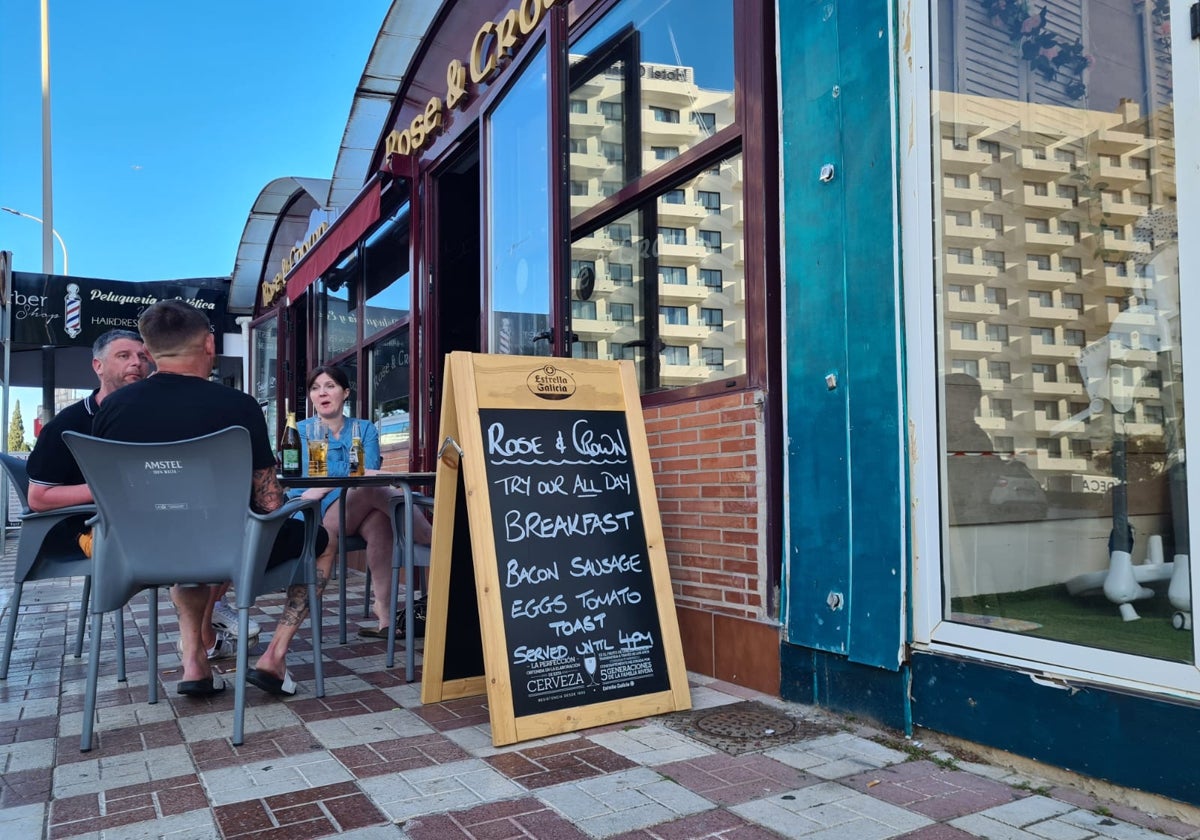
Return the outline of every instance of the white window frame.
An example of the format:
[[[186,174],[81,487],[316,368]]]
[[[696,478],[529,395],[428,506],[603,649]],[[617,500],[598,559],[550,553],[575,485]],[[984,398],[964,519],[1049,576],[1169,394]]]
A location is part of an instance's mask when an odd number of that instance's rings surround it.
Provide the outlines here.
[[[906,406],[912,432],[909,451],[909,563],[915,577],[911,580],[911,640],[915,649],[947,653],[1019,668],[1036,681],[1056,686],[1069,679],[1200,699],[1200,627],[1193,631],[1193,664],[1175,663],[946,621],[942,617],[942,556],[945,522],[941,512],[940,489],[944,479],[941,453],[945,448],[937,395],[939,374],[935,339],[939,309],[935,305],[933,220],[941,217],[928,185],[934,182],[933,156],[939,142],[932,135],[931,103],[933,4],[903,0],[896,18],[901,28],[893,42],[907,44],[902,56],[893,52],[898,94],[896,145],[900,169],[898,205],[901,222],[898,249],[904,293],[904,347],[907,385]],[[1200,212],[1188,209],[1200,198],[1200,152],[1194,144],[1177,146],[1177,182],[1181,276],[1200,261]],[[1173,72],[1175,88],[1174,115],[1177,126],[1200,125],[1200,49],[1182,34],[1175,39]],[[1200,296],[1181,294],[1181,332],[1200,346]],[[1200,434],[1200,387],[1184,388],[1184,415],[1188,419],[1187,438]],[[1171,0],[1171,17],[1179,32],[1184,33],[1190,2]],[[1200,591],[1199,544],[1190,557],[1193,592]],[[1188,459],[1188,485],[1200,488],[1200,459]],[[1190,522],[1200,522],[1200,492],[1188,493]],[[1200,364],[1191,375],[1200,380]]]

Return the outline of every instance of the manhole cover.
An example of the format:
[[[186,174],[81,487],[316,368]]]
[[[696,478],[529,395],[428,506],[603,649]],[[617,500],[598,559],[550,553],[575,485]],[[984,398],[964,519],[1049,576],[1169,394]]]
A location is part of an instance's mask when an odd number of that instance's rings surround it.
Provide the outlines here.
[[[756,701],[744,701],[724,706],[679,713],[663,717],[663,722],[670,728],[695,740],[733,755],[762,750],[828,734],[835,731],[832,727],[786,714]]]
[[[722,708],[695,718],[696,727],[707,734],[719,737],[742,739],[749,739],[778,736],[784,736],[792,732],[796,727],[794,722],[782,714],[769,710],[736,707],[727,709]]]

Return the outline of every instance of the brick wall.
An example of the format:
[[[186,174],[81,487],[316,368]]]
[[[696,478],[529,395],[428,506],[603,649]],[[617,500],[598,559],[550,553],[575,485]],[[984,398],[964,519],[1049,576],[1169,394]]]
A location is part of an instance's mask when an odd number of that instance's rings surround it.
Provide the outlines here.
[[[759,510],[765,509],[765,483],[760,465],[764,445],[760,391],[731,393],[690,402],[643,409],[673,587],[677,606],[760,620],[765,618],[765,582],[762,559],[765,529]]]

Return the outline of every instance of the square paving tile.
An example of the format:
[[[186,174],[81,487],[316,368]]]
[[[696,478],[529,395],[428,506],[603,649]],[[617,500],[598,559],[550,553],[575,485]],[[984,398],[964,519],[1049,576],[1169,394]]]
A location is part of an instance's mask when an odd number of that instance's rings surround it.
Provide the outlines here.
[[[1029,795],[1011,786],[962,771],[941,768],[929,761],[916,761],[890,766],[842,779],[841,783],[868,795],[941,821],[980,811],[1022,798]]]
[[[539,840],[585,840],[589,836],[536,798],[527,797],[482,805],[464,810],[418,817],[402,824],[405,834],[413,840],[500,840],[504,838],[535,838]]]
[[[747,754],[735,756],[722,753],[688,760],[656,765],[654,769],[680,785],[720,805],[733,805],[814,784],[820,780],[790,766],[758,754]]]
[[[463,698],[422,706],[413,710],[418,715],[436,729],[442,731],[490,723],[490,716],[485,696]]]
[[[332,754],[357,778],[364,778],[469,759],[471,755],[441,734],[425,734],[406,738],[392,739],[366,744],[333,749]]]
[[[190,811],[208,808],[209,803],[197,776],[190,774],[172,778],[113,788],[95,793],[64,797],[51,802],[49,825],[51,838],[56,838],[107,830],[122,826],[174,816]]]
[[[502,773],[530,789],[538,789],[565,782],[580,780],[635,767],[636,763],[586,738],[573,738],[568,740],[488,756],[485,760]]]
[[[336,834],[372,825],[385,824],[389,821],[355,785],[348,783],[339,783],[230,804],[217,806],[214,810],[216,821],[226,839],[248,837],[310,838]]]

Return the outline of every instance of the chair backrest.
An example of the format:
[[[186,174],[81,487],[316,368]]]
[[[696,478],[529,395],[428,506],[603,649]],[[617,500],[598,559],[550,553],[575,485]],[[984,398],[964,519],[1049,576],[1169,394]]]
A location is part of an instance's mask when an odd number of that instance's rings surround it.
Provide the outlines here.
[[[28,502],[28,491],[29,481],[27,473],[27,465],[25,460],[3,452],[0,456],[0,463],[17,493],[21,504],[23,513],[28,513],[30,510]]]
[[[63,434],[91,489],[99,514],[95,544],[92,609],[100,613],[120,608],[140,589],[182,583],[216,583],[232,579],[242,560],[250,510],[252,459],[249,432],[238,425],[199,438],[161,443],[136,443],[105,440],[71,432]]]

